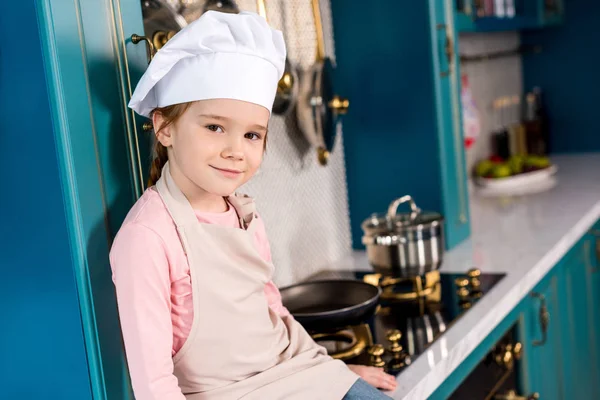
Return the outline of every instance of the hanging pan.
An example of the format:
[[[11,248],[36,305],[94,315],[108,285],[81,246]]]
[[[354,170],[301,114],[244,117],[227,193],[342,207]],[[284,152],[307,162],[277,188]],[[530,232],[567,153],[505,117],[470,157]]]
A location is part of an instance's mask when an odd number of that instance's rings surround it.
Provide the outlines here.
[[[300,128],[307,139],[317,150],[318,161],[322,165],[326,165],[334,145],[337,126],[340,116],[346,113],[349,105],[349,101],[335,94],[333,88],[332,81],[334,70],[332,62],[325,54],[324,37],[319,0],[311,0],[317,39],[317,53],[315,62],[309,70],[304,72],[301,84],[297,108],[297,116]]]
[[[288,58],[286,56],[284,74],[278,83],[276,97],[273,106],[273,112],[280,115],[285,114],[291,109],[295,102],[297,97],[298,77],[295,69]],[[257,0],[257,5],[258,13],[268,22],[265,0]]]

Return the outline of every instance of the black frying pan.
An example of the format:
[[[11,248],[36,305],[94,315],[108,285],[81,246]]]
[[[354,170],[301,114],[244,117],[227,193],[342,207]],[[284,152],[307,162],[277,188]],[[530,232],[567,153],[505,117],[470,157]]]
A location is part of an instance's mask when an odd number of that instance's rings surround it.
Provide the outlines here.
[[[381,292],[380,288],[361,281],[353,280],[322,280],[302,283],[280,289],[283,304],[300,324],[308,331],[325,332],[363,323],[374,314]]]

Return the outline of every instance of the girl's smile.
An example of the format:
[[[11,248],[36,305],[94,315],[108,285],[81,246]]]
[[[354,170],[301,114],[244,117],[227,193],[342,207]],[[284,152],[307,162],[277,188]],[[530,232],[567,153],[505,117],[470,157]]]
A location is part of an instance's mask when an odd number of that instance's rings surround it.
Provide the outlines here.
[[[231,169],[218,168],[214,166],[211,165],[211,167],[218,171],[224,176],[228,178],[238,178],[242,173],[243,175],[243,171],[242,171]]]

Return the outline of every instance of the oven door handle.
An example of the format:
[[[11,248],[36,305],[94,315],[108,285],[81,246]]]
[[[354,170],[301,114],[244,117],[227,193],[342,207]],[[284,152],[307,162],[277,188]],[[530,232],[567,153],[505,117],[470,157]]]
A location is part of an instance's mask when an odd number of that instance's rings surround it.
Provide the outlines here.
[[[548,327],[550,320],[550,314],[547,308],[545,296],[539,293],[533,292],[530,296],[540,299],[541,302],[539,310],[539,319],[540,327],[542,335],[542,340],[534,340],[532,343],[533,346],[541,346],[545,344],[547,339],[547,333]]]

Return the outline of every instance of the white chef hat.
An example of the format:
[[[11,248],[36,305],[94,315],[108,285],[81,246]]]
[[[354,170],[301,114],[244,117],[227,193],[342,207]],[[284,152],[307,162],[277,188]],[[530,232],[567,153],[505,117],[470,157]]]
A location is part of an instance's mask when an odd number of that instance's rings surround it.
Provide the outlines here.
[[[128,105],[140,115],[148,117],[154,108],[198,100],[222,98],[237,99],[261,105],[271,111],[279,80],[283,74],[286,56],[285,43],[281,32],[271,28],[263,17],[251,12],[244,12],[233,14],[207,10],[201,17],[184,28],[172,38],[157,52],[138,84]]]

